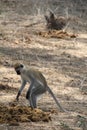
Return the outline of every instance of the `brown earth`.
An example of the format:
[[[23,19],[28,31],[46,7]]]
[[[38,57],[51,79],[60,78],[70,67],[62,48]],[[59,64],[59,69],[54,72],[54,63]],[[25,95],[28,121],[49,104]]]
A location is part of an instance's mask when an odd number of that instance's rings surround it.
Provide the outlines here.
[[[17,1],[13,0],[2,0],[0,3],[1,11],[0,9],[0,130],[30,130],[28,129],[35,130],[48,130],[46,129],[53,130],[87,130],[87,64],[87,24],[86,20],[87,18],[86,14],[87,10],[86,1],[83,2],[81,1],[77,3],[70,1],[70,3],[62,1],[63,2],[57,1],[56,4],[53,0],[53,4],[56,6],[58,3],[60,6],[58,12],[55,13],[58,14],[62,12],[62,5],[65,9],[65,7],[70,6],[69,11],[69,15],[73,17],[73,20],[69,23],[65,29],[66,34],[72,34],[74,37],[64,37],[58,38],[58,31],[50,31],[51,37],[48,32],[50,32],[46,28],[42,10],[39,10],[31,14],[25,12],[34,11],[36,6],[33,7],[32,10],[28,10],[29,6],[26,5],[33,5],[32,2],[29,4],[26,2],[18,0]],[[38,105],[38,109],[39,111],[48,115],[49,122],[43,122],[42,116],[39,121],[35,122],[29,119],[28,122],[24,115],[30,110],[29,104],[25,97],[27,89],[28,89],[28,85],[27,85],[18,102],[14,105],[15,98],[17,93],[20,86],[20,77],[16,75],[15,70],[14,72],[13,65],[17,62],[21,62],[27,65],[29,65],[39,70],[43,73],[47,80],[48,84],[61,104],[68,112],[64,113],[60,112],[55,103],[49,94],[47,93],[43,95],[42,99],[39,100]],[[12,119],[14,119],[12,113],[10,113],[10,119],[5,115],[9,113],[8,108],[14,113],[16,108],[17,113],[20,106],[21,108],[19,109],[25,113],[20,113],[23,121],[17,120],[19,121],[15,123],[9,121]],[[2,118],[7,119],[7,118],[10,120],[7,122],[1,122]],[[64,9],[62,13],[64,15]],[[37,117],[35,114],[35,118]],[[41,7],[41,3],[40,4]]]

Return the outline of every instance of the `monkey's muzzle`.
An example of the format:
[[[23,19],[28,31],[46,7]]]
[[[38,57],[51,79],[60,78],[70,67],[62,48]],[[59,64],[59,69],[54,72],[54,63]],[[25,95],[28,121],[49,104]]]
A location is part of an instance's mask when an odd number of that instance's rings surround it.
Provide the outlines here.
[[[19,70],[16,70],[17,75],[20,75],[21,74]]]

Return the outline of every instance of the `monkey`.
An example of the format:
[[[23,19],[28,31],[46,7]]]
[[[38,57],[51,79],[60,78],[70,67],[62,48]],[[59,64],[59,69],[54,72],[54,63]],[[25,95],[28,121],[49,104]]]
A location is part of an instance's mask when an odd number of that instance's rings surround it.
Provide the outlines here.
[[[27,69],[24,64],[18,63],[19,64],[15,64],[14,67],[15,70],[18,76],[19,74],[21,77],[22,82],[21,87],[20,87],[16,97],[17,102],[19,99],[19,95],[20,97],[21,93],[25,86],[27,82],[30,84],[30,85],[27,92],[26,97],[27,100],[29,100],[31,108],[37,108],[37,98],[41,95],[45,93],[47,91],[48,91],[55,101],[57,105],[60,109],[60,111],[65,112],[65,110],[60,104],[56,98],[54,94],[50,88],[47,84],[47,82],[45,78],[42,73],[38,70],[31,68]]]

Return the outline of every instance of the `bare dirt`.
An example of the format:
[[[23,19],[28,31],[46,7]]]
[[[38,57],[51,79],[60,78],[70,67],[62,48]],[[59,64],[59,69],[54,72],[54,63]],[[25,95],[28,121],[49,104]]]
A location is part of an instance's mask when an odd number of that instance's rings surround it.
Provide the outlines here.
[[[46,129],[53,130],[87,130],[87,44],[87,18],[86,14],[87,10],[87,1],[82,2],[81,0],[76,3],[75,1],[64,1],[52,1],[45,3],[44,6],[42,6],[41,2],[37,2],[35,7],[31,0],[28,4],[29,1],[11,0],[2,0],[0,3],[1,10],[0,8],[0,130],[48,130]],[[61,104],[67,111],[66,113],[60,112],[55,103],[51,97],[48,93],[44,94],[42,98],[38,101],[38,107],[37,111],[43,113],[47,115],[48,122],[44,122],[42,114],[37,114],[34,118],[37,122],[32,122],[35,120],[30,119],[28,115],[30,110],[29,103],[25,98],[27,89],[29,85],[27,85],[18,102],[15,102],[16,95],[20,86],[21,81],[19,76],[17,76],[14,70],[13,65],[17,62],[21,62],[27,65],[29,65],[39,70],[43,73],[47,80],[48,84]],[[54,10],[56,5],[61,5],[56,12],[56,14],[64,15],[64,11],[62,8],[68,7],[69,11],[69,16],[73,18],[68,24],[66,28],[65,27],[63,31],[59,31],[63,34],[59,38],[58,31],[48,31],[45,25],[46,25],[43,12],[47,10],[41,7],[45,7],[45,4],[48,6],[51,2],[50,8]],[[19,113],[21,118],[17,118],[13,121],[15,116]],[[10,117],[8,116],[9,110],[11,110]],[[39,116],[39,120],[35,118]],[[36,6],[37,6],[41,8],[37,9]],[[22,112],[20,114],[19,110]],[[32,115],[36,114],[34,112]],[[5,119],[8,119],[7,122]],[[14,117],[14,113],[16,114]],[[1,121],[4,119],[5,121]]]

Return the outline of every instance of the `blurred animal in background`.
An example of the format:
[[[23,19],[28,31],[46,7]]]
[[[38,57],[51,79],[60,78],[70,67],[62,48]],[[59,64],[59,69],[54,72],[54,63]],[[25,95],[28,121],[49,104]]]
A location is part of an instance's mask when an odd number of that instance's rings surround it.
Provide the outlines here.
[[[65,27],[67,23],[67,19],[63,17],[58,17],[57,19],[55,15],[50,9],[49,11],[49,15],[48,16],[46,15],[44,16],[47,24],[47,28],[50,29],[61,30]]]

